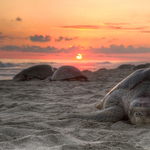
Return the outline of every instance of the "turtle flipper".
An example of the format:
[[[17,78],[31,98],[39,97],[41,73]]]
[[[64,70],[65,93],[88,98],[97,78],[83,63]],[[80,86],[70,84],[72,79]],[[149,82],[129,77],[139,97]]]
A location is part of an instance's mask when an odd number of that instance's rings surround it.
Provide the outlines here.
[[[102,109],[102,110],[94,112],[94,113],[82,115],[71,115],[66,118],[80,118],[90,120],[96,120],[102,122],[116,122],[120,120],[125,116],[124,109],[120,106],[110,106],[112,107]]]

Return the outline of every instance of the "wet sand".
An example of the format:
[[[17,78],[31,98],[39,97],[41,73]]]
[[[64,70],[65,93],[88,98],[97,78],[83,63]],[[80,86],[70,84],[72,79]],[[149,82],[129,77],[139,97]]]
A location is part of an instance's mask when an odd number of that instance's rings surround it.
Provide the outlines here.
[[[131,125],[128,120],[116,122],[117,123],[105,122],[100,122],[91,120],[77,119],[59,119],[68,114],[90,113],[98,110],[93,106],[100,101],[114,86],[131,73],[134,71],[130,68],[123,69],[110,69],[112,70],[101,69],[96,72],[88,72],[84,73],[90,78],[90,82],[81,82],[77,81],[67,82],[68,81],[60,82],[61,81],[48,82],[44,80],[40,81],[20,81],[20,82],[5,80],[7,81],[0,81],[0,150],[39,150],[131,150],[148,150],[150,147],[150,124],[136,125]]]

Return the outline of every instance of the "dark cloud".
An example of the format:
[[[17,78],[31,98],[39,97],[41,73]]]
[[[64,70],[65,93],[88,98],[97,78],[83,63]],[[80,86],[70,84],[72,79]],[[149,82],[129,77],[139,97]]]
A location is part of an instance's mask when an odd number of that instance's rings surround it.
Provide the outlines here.
[[[63,51],[58,49],[57,48],[48,46],[47,47],[33,46],[29,46],[29,45],[18,47],[20,46],[11,45],[8,45],[0,47],[1,50],[6,51],[15,51],[28,52],[43,53],[59,53]]]
[[[55,41],[59,42],[63,40],[68,41],[75,40],[73,39],[78,39],[78,37],[71,38],[65,37],[60,36],[57,40],[56,38]]]
[[[12,37],[6,36],[10,39],[24,39],[22,40],[26,39],[24,40],[28,39],[28,37],[24,38],[20,37]]]
[[[68,53],[77,52],[75,51],[80,50],[81,47],[76,47],[72,46],[74,47],[70,47],[67,49],[63,49],[65,48],[59,49],[54,47],[46,46],[48,47],[34,46],[29,46],[29,45],[18,47],[20,46],[12,45],[5,45],[7,46],[2,46],[1,45],[0,50],[7,51],[13,51],[28,52],[43,53],[57,53],[55,54],[63,52],[64,53]]]
[[[17,16],[16,21],[22,21],[22,20],[19,16],[18,18]]]
[[[0,47],[1,50],[6,51],[12,51],[16,50],[16,51],[20,50],[20,47],[13,45],[5,45],[7,46]]]
[[[73,38],[65,38],[65,41],[69,41],[74,39]]]
[[[8,37],[6,36],[1,36],[0,34],[0,39],[4,39]]]
[[[0,39],[3,39],[7,37],[8,36],[2,36],[2,32],[0,32]]]
[[[127,46],[129,47],[124,47],[124,45],[116,46],[118,45],[111,45],[108,47],[103,47],[97,48],[89,47],[88,49],[84,49],[84,48],[80,46],[76,47],[75,46],[67,48],[68,49],[61,48],[63,49],[59,49],[55,47],[46,46],[48,47],[34,46],[29,46],[29,45],[18,47],[20,46],[10,45],[5,45],[7,46],[2,46],[1,45],[0,50],[7,51],[16,51],[27,52],[44,53],[53,53],[58,54],[63,52],[64,53],[74,53],[78,51],[82,51],[84,54],[84,50],[86,52],[90,52],[94,54],[105,54],[109,55],[116,54],[131,54],[146,53],[150,53],[150,47],[139,47],[135,48],[131,45]]]
[[[34,36],[30,36],[30,40],[33,42],[46,42],[51,41],[51,37],[49,36],[45,36],[45,37],[42,35],[36,35]]]
[[[61,36],[57,39],[54,40],[58,42],[63,40],[65,38]]]
[[[97,53],[112,54],[130,54],[145,53],[150,53],[150,48],[148,47],[141,47],[135,48],[131,45],[127,46],[129,47],[125,47],[122,45],[119,46],[115,45],[110,45],[110,47],[103,47],[103,46],[100,48],[94,48],[90,47],[89,50],[89,51],[93,53]]]

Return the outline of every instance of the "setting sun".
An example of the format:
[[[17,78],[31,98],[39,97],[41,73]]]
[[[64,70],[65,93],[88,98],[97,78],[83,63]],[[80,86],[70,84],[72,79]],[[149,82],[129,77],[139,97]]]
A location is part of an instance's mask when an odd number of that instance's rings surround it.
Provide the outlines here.
[[[79,54],[75,57],[78,59],[82,59],[82,56],[83,55]]]

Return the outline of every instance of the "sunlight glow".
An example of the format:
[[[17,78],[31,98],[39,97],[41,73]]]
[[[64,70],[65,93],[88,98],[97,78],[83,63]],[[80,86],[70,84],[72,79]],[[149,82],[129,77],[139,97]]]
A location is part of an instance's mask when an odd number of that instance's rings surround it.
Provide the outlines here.
[[[83,55],[79,54],[75,57],[78,59],[82,59],[82,56]]]

